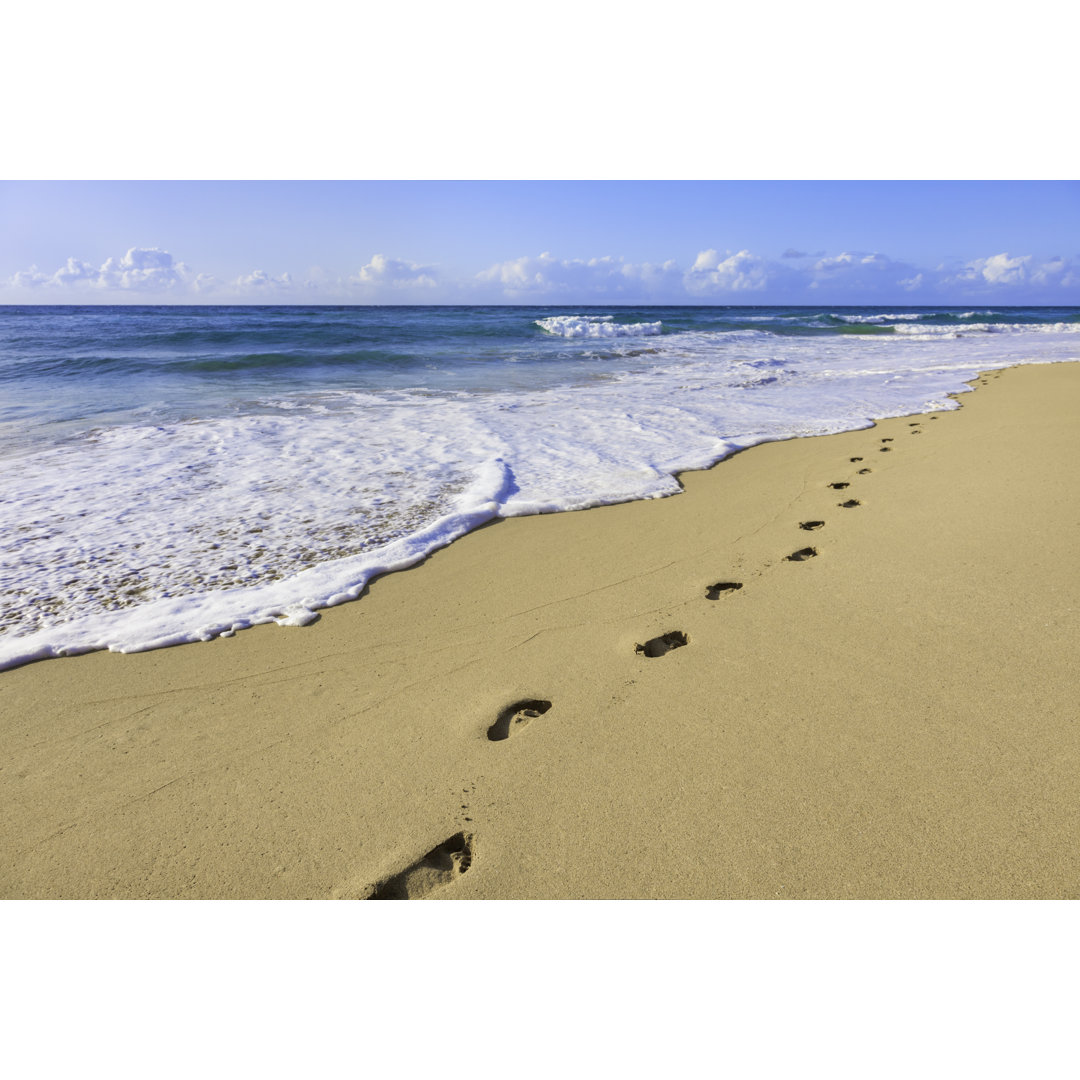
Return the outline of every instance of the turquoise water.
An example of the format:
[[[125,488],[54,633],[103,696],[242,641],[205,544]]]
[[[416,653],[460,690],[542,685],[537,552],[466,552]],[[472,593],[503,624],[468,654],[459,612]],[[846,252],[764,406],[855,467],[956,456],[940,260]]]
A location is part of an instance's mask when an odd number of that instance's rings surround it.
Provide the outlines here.
[[[1080,360],[1080,308],[803,308],[723,307],[571,308],[563,307],[0,307],[0,665],[93,648],[136,649],[215,636],[262,621],[306,622],[316,609],[352,598],[374,574],[407,566],[487,519],[677,494],[676,471],[706,466],[754,442],[863,427],[876,418],[945,407],[977,370],[1011,364]]]

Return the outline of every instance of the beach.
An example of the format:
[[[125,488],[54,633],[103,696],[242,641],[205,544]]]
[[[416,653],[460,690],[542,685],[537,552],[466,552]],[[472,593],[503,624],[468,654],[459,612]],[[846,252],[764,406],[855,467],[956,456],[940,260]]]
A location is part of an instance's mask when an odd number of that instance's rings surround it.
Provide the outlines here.
[[[1080,364],[1056,362],[984,373],[958,409],[887,419],[867,429],[760,444],[681,479],[685,492],[672,497],[492,521],[408,570],[373,579],[359,600],[326,610],[309,626],[257,626],[225,638],[128,655],[101,652],[34,663],[0,673],[2,731],[0,895],[9,898],[421,898],[472,899],[705,898],[1065,899],[1080,895],[1078,767],[1076,526],[1080,525]]]

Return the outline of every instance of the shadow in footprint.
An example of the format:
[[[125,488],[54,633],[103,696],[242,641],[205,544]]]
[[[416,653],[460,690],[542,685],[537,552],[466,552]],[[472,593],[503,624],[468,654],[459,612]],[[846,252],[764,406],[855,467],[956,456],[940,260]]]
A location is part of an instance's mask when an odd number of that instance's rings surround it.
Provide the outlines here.
[[[890,452],[892,448],[890,447],[881,447],[879,452]]]
[[[851,485],[847,482],[836,482],[828,484],[828,487],[838,490],[842,490]]]
[[[858,473],[861,475],[870,474],[873,470],[868,467],[858,470]]]
[[[882,438],[881,441],[882,443],[886,443],[894,441],[892,438]]]
[[[678,631],[672,631],[650,640],[643,644],[636,645],[635,652],[642,653],[649,658],[661,657],[673,650],[688,644],[688,638],[685,633]]]
[[[711,600],[715,600],[719,599],[721,595],[742,589],[743,585],[741,582],[720,582],[707,586],[706,595],[707,599]]]
[[[794,561],[798,562],[805,561],[818,555],[816,548],[808,547],[799,550],[785,557],[785,561]]]
[[[850,499],[838,505],[843,508],[852,508],[860,506],[861,504],[858,500]]]
[[[553,706],[549,700],[529,699],[516,702],[501,711],[496,721],[488,728],[487,737],[490,741],[502,741],[521,728],[525,727],[530,721],[546,713]]]
[[[864,458],[856,456],[858,457],[854,457],[850,458],[850,462],[854,463],[859,462],[863,460],[863,459]]]
[[[375,900],[403,900],[422,899],[448,884],[457,877],[467,872],[472,862],[473,835],[459,832],[434,848],[406,869],[376,886],[368,899]]]
[[[799,528],[804,530],[811,531],[819,529],[825,525],[825,522],[820,520],[815,520],[811,521],[800,522]]]

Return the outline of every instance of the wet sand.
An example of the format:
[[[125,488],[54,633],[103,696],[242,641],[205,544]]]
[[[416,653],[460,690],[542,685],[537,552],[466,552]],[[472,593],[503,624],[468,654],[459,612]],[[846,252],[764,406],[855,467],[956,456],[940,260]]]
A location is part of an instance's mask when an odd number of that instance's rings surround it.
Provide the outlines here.
[[[1076,674],[1080,596],[1080,364],[1021,367],[980,377],[958,411],[891,419],[863,431],[756,446],[705,472],[683,474],[685,493],[673,498],[493,523],[408,571],[374,581],[366,595],[303,628],[256,627],[233,638],[133,655],[92,654],[0,672],[0,726],[5,747],[0,775],[0,895],[5,897],[342,898],[1074,898],[1080,895],[1080,679]]]

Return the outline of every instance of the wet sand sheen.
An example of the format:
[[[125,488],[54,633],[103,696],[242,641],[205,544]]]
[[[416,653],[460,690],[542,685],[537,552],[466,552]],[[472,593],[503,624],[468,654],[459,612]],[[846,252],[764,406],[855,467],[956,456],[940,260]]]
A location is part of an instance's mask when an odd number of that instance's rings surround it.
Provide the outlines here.
[[[1078,495],[1080,364],[1027,366],[979,377],[960,411],[884,421],[871,430],[757,446],[705,472],[684,474],[685,493],[675,498],[496,523],[435,554],[420,567],[373,582],[368,595],[304,628],[261,627],[228,639],[129,656],[100,653],[0,673],[2,849],[0,895],[11,897],[735,897],[1075,897],[1080,891],[1076,645]]]

